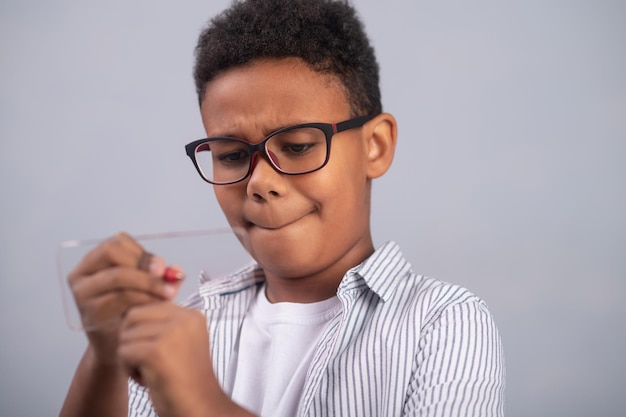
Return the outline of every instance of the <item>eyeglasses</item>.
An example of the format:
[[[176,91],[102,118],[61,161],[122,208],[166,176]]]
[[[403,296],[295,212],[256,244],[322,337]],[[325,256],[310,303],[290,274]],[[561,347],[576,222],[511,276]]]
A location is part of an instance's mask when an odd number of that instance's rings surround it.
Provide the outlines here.
[[[216,137],[197,140],[185,145],[186,152],[200,175],[206,181],[215,185],[224,185],[236,183],[244,180],[250,175],[257,161],[258,153],[264,154],[273,167],[279,172],[289,175],[298,175],[314,172],[324,167],[328,162],[330,155],[330,146],[333,135],[350,129],[361,127],[375,116],[362,116],[338,123],[305,123],[280,129],[272,133],[259,143],[253,144],[241,139],[226,137]]]

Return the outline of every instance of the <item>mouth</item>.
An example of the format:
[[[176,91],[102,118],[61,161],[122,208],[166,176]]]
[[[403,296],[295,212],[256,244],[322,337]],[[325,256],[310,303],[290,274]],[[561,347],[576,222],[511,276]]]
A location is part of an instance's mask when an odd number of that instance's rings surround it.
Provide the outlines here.
[[[248,226],[271,231],[283,229],[292,225],[307,217],[308,215],[312,214],[314,210],[313,210],[301,215],[299,215],[294,218],[284,219],[260,219],[248,220]]]

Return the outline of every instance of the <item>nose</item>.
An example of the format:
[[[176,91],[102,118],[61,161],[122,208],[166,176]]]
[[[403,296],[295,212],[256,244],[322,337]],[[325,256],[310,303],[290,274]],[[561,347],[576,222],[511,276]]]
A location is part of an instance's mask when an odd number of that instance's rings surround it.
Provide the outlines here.
[[[276,169],[280,169],[280,164],[278,158],[272,150],[268,149],[264,152],[258,151],[254,153],[251,158],[250,175],[252,174],[259,159],[264,159],[263,156],[264,154],[272,166]]]
[[[275,155],[270,151],[266,154],[255,153],[252,158],[251,170],[247,185],[247,193],[250,198],[259,201],[267,201],[284,195],[286,190],[286,181],[285,176],[278,171],[273,164],[279,166]]]

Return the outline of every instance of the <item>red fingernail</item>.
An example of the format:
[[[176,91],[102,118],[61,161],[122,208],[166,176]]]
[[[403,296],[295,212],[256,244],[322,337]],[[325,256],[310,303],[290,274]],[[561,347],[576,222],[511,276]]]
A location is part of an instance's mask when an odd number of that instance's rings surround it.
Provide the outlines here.
[[[163,275],[163,279],[164,281],[172,283],[180,281],[184,279],[185,278],[185,274],[179,268],[175,267],[167,267],[164,272]]]

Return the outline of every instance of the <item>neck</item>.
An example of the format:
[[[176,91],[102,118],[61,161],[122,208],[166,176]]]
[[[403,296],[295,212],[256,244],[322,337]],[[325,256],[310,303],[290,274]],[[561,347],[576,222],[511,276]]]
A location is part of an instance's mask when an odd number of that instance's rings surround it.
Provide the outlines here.
[[[267,299],[272,303],[281,302],[311,303],[325,300],[335,296],[339,285],[347,271],[358,265],[370,256],[375,250],[369,234],[346,254],[335,262],[323,269],[314,273],[302,276],[281,276],[265,269],[267,292]]]

